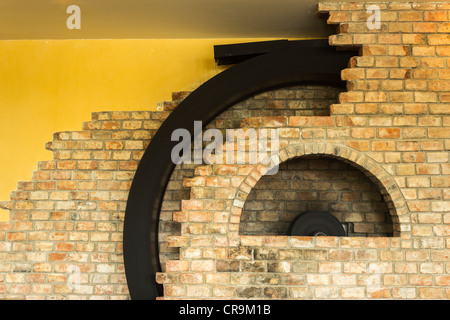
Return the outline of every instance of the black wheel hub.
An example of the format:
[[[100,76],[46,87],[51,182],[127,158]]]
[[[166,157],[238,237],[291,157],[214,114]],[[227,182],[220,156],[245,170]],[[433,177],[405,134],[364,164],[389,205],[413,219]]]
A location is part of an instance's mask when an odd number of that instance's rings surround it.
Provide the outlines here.
[[[320,211],[313,211],[300,214],[293,222],[291,226],[289,231],[289,235],[294,236],[345,236],[346,233],[342,225],[338,219],[329,213]]]

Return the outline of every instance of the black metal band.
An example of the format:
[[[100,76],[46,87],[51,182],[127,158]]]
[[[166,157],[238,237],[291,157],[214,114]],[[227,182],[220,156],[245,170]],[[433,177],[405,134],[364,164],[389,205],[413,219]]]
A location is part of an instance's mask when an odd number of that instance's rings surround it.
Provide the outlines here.
[[[175,166],[171,159],[171,150],[179,142],[171,141],[172,132],[182,127],[193,134],[193,121],[202,121],[204,126],[226,109],[239,102],[258,93],[279,87],[302,84],[316,84],[344,86],[339,73],[347,66],[349,59],[356,53],[345,51],[338,51],[328,45],[327,40],[304,40],[302,44],[293,46],[258,56],[240,63],[224,71],[206,82],[182,101],[161,126],[152,139],[143,156],[136,172],[130,191],[126,210],[123,237],[125,271],[131,298],[139,300],[150,300],[162,295],[161,287],[155,282],[155,275],[160,269],[158,242],[159,215],[163,196],[171,174]]]

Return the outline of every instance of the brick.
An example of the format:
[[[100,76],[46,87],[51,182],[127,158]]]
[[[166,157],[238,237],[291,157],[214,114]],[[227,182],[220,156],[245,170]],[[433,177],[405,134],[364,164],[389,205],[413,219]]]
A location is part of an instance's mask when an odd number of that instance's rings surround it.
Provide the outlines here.
[[[275,237],[271,236],[267,236],[265,239],[265,245],[267,246],[274,247],[287,246],[289,241],[288,237],[284,237],[278,236]]]
[[[444,177],[431,177],[431,187],[437,187],[435,188],[444,187],[450,187],[450,181]]]
[[[331,127],[335,126],[335,123],[334,118],[330,117],[311,117],[312,122],[312,126],[317,126],[324,127],[326,126]]]
[[[416,175],[415,166],[411,164],[406,164],[404,165],[398,165],[397,168],[397,174],[400,175]]]
[[[334,104],[330,106],[330,113],[331,115],[346,114],[350,114],[354,112],[354,106],[351,104]]]
[[[395,147],[395,143],[394,142],[386,141],[374,141],[372,144],[372,150],[377,151],[392,151],[396,149]]]
[[[354,34],[353,37],[353,43],[356,44],[373,44],[377,43],[376,35],[375,34],[371,34],[364,33],[360,34]],[[365,26],[361,25],[362,32],[366,31],[364,29]],[[356,26],[353,24],[351,24],[351,26]]]
[[[236,289],[235,287],[227,286],[219,286],[221,287],[215,286],[217,287],[213,287],[213,296],[216,297],[234,297],[236,294]]]
[[[396,57],[385,56],[375,57],[375,67],[398,67],[399,63],[399,59]]]
[[[393,125],[397,127],[410,126],[416,126],[417,124],[417,117],[415,116],[396,116],[394,117],[393,118]]]
[[[346,145],[357,150],[362,151],[369,151],[370,149],[370,142],[368,141],[348,141]]]
[[[403,69],[400,68],[396,69],[390,69],[389,71],[389,75],[391,79],[410,79],[411,77],[411,71],[408,69]]]
[[[437,94],[432,92],[415,92],[414,94],[414,98],[415,102],[437,102]]]
[[[446,80],[450,79],[450,70],[446,69],[444,70],[439,70],[439,77],[440,79],[444,79]]]
[[[432,91],[449,91],[450,87],[450,81],[443,80],[441,81],[430,81],[429,85],[429,89]],[[435,99],[433,102],[434,102],[437,100]]]
[[[386,80],[381,83],[381,88],[384,90],[389,91],[402,90],[404,82],[401,80]]]
[[[330,283],[330,279],[328,275],[324,275],[322,274],[320,275],[308,274],[306,277],[308,285],[312,286],[313,285],[327,285]]]
[[[300,130],[297,128],[280,128],[279,132],[279,136],[282,138],[299,138],[300,136]]]
[[[354,128],[356,129],[352,129],[351,133],[352,137],[357,138],[373,138],[375,135],[375,129],[369,128]]]
[[[440,21],[446,21],[448,20],[446,11],[426,11],[423,13],[424,17],[424,21],[435,21],[433,22]]]
[[[373,67],[374,65],[374,61],[375,61],[374,57],[368,56],[356,56],[358,57],[353,57],[351,58],[349,63],[351,68],[360,67]],[[361,69],[359,70],[363,70],[365,69]]]
[[[311,139],[324,138],[326,134],[326,133],[325,129],[319,128],[315,128],[311,129],[302,129],[301,134],[304,139]]]
[[[392,2],[394,3],[389,3],[389,8],[393,10],[411,10],[412,7],[410,6],[413,4],[406,2]]]
[[[410,92],[390,92],[389,95],[389,101],[393,103],[406,102],[412,102],[413,100],[413,94]]]
[[[349,68],[341,71],[341,76],[342,80],[363,79],[365,76],[365,70],[360,68]]]
[[[431,34],[427,36],[429,45],[433,45],[431,46],[438,45],[449,45],[450,43],[450,35],[444,34]]]
[[[437,6],[437,10],[446,10],[450,9],[450,7],[448,3],[438,3]]]
[[[319,299],[335,299],[339,297],[340,289],[332,287],[317,287],[314,292],[315,293],[315,297]]]
[[[319,12],[323,12],[336,11],[340,9],[340,8],[339,4],[335,3],[319,3],[318,6],[318,10]]]
[[[450,136],[450,130],[449,130],[446,128],[429,128],[428,130],[428,134],[429,138],[449,138]]]
[[[393,298],[398,299],[414,299],[417,297],[415,288],[394,288],[393,291]]]
[[[436,8],[436,4],[434,3],[414,3],[413,5],[413,9],[416,10],[421,10],[425,12],[428,10],[435,10]]]
[[[362,49],[363,50],[363,54],[364,56],[369,55],[386,55],[387,53],[387,46],[383,45],[364,45]]]
[[[240,298],[261,298],[262,296],[262,289],[259,287],[250,287],[245,286],[241,287],[238,287],[237,292],[237,297]]]
[[[441,125],[441,118],[436,116],[420,116],[418,120],[418,124],[419,126],[423,126],[436,127]],[[431,145],[437,145],[436,142],[437,141],[428,140],[430,141],[423,141],[423,143]]]
[[[398,13],[398,20],[401,21],[412,21],[414,22],[421,21],[423,20],[422,13],[421,11],[402,11]]]
[[[367,123],[367,118],[359,116],[348,116],[344,117],[344,125],[347,126],[365,126]]]
[[[381,14],[381,20],[387,22],[393,22],[397,21],[397,12],[388,10],[383,10],[388,8],[384,5],[380,4],[380,9],[382,9]],[[366,17],[367,15],[369,13],[366,13]],[[386,29],[385,27],[384,29]]]
[[[422,33],[432,33],[436,32],[437,28],[437,26],[435,23],[427,22],[422,22],[420,23],[415,23],[413,26],[413,32]]]
[[[390,138],[395,139],[400,137],[400,129],[398,128],[381,128],[379,129],[378,130],[378,137],[381,138]]]
[[[404,114],[403,109],[404,109],[402,104],[398,103],[386,103],[380,106],[380,112],[384,114]]]
[[[432,202],[432,208],[433,212],[449,212],[450,210],[450,202],[446,201],[441,201],[437,202]]]
[[[367,69],[366,72],[366,78],[369,79],[387,79],[389,75],[389,71],[388,69],[380,68],[375,68],[371,69]]]
[[[356,104],[355,107],[355,112],[358,114],[376,114],[378,111],[378,105],[374,103],[365,103],[363,104]],[[367,100],[367,97],[366,98]]]
[[[238,170],[237,166],[233,165],[229,165],[223,164],[225,165],[217,165],[215,169],[215,173],[219,175],[233,175],[237,174],[237,170]]]
[[[164,294],[169,297],[177,297],[184,296],[185,294],[185,290],[184,286],[176,285],[166,285],[164,288]]]
[[[437,46],[436,49],[436,53],[437,55],[442,57],[446,57],[450,56],[450,46]]]
[[[439,57],[424,57],[420,60],[422,60],[422,66],[425,68],[445,68],[446,66],[447,59]]]
[[[439,162],[444,163],[448,163],[449,159],[448,152],[432,152],[427,154],[427,158],[428,162],[433,163]]]
[[[436,51],[436,49],[435,47],[423,46],[414,46],[413,48],[412,46],[412,51],[413,55],[418,56],[434,56]]]
[[[187,261],[180,261],[174,260],[170,260],[166,262],[166,270],[169,271],[188,271],[189,269],[189,262]]]
[[[340,262],[320,262],[319,265],[319,272],[324,273],[340,273],[342,270],[342,266]]]
[[[271,127],[279,127],[285,125],[287,121],[286,117],[282,116],[277,116],[273,117],[264,117],[263,120],[264,126]]]
[[[419,297],[422,299],[443,299],[444,295],[443,294],[443,290],[440,288],[419,288]]]
[[[394,271],[395,273],[406,274],[417,273],[417,265],[416,263],[404,262],[399,262],[394,264]]]
[[[404,128],[402,131],[402,136],[407,139],[413,139],[426,138],[426,129],[424,128]]]
[[[426,114],[428,110],[428,105],[423,103],[409,103],[405,104],[405,113],[408,114]]]
[[[331,35],[329,38],[329,44],[332,45],[351,45],[353,42],[352,36],[347,34],[338,34],[336,35]]]
[[[439,100],[444,103],[450,102],[450,94],[444,93],[440,93],[439,96]],[[449,106],[444,104],[443,103],[442,108],[447,107]],[[432,107],[434,107],[433,105]]]
[[[348,12],[344,12],[340,11],[342,12],[331,12],[329,17],[327,21],[328,24],[333,24],[343,22],[350,21],[350,13]]]
[[[198,284],[203,283],[203,274],[201,273],[184,273],[180,274],[180,283],[191,284]]]
[[[376,91],[380,89],[380,82],[377,80],[361,80],[357,81],[353,80],[353,82],[349,82],[347,86],[349,90]]]
[[[7,240],[10,241],[26,241],[27,237],[27,233],[23,232],[10,232],[9,234],[8,232]]]
[[[378,43],[381,44],[401,44],[402,42],[402,36],[399,34],[379,34],[378,37]]]
[[[225,273],[212,273],[214,274],[209,273],[205,275],[205,282],[208,284],[226,284],[230,283],[230,275]]]
[[[449,286],[450,284],[450,276],[436,276],[436,285],[439,286]]]
[[[300,116],[291,116],[293,117],[289,117],[289,125],[292,126],[306,126],[310,125],[310,117]]]
[[[241,245],[244,246],[262,246],[264,241],[264,238],[261,236],[241,236]]]
[[[412,24],[411,23],[401,22],[393,22],[389,24],[389,32],[396,33],[394,32],[399,32],[406,33],[411,32],[412,28]]]

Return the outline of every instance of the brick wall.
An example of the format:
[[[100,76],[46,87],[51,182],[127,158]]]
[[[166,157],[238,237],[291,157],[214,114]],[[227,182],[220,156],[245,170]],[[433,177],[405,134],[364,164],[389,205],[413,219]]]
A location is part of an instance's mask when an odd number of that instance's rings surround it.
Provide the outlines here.
[[[122,241],[123,223],[128,192],[140,159],[149,141],[173,107],[186,93],[180,92],[173,95],[174,100],[163,104],[160,111],[150,112],[103,112],[93,113],[91,121],[84,123],[81,131],[59,132],[54,134],[54,139],[45,146],[53,153],[53,160],[40,162],[30,181],[19,181],[17,191],[12,192],[10,201],[0,203],[3,208],[10,209],[10,223],[0,223],[0,299],[128,299],[129,295],[124,271]]]
[[[18,190],[12,193],[10,201],[0,203],[2,207],[11,210],[11,222],[0,224],[0,299],[129,299],[123,263],[122,238],[123,223],[128,192],[139,161],[149,141],[161,124],[178,104],[190,92],[174,92],[172,101],[163,102],[155,112],[100,112],[92,114],[92,120],[83,124],[83,131],[54,133],[54,141],[47,143],[47,149],[53,152],[54,160],[40,162],[30,181],[18,182]],[[336,102],[338,92],[337,88],[314,86],[299,86],[270,91],[245,100],[219,115],[209,126],[222,129],[239,127],[249,116],[278,115],[329,115],[329,104]],[[160,218],[160,259],[164,270],[166,260],[179,258],[179,249],[166,246],[167,236],[181,233],[180,223],[173,220],[173,215],[181,210],[182,200],[189,198],[190,187],[183,185],[184,178],[193,176],[196,165],[183,164],[176,166],[165,193]]]
[[[82,131],[55,133],[53,141],[47,144],[47,149],[53,152],[54,160],[40,162],[31,180],[18,182],[18,190],[12,193],[11,201],[2,203],[3,207],[11,210],[10,223],[0,223],[0,299],[128,299],[128,291],[123,267],[122,233],[124,214],[129,188],[140,158],[149,140],[169,111],[156,112],[101,112],[93,114],[92,121],[84,123]]]
[[[164,286],[164,298],[227,299],[450,299],[450,171],[449,160],[450,138],[449,78],[450,48],[448,33],[450,4],[444,3],[376,3],[381,10],[381,30],[367,30],[367,3],[319,3],[319,11],[327,16],[328,23],[337,25],[337,34],[330,37],[330,44],[341,49],[360,47],[360,55],[352,58],[342,76],[349,86],[336,100],[337,89],[309,86],[282,89],[259,95],[233,107],[216,118],[210,127],[231,128],[279,129],[281,170],[278,176],[265,176],[267,169],[264,165],[184,165],[176,167],[165,194],[160,223],[161,258],[164,272],[157,274],[157,281]],[[0,224],[0,299],[128,299],[122,254],[122,228],[127,195],[134,173],[147,144],[162,122],[187,93],[181,92],[155,112],[98,112],[80,131],[57,133],[47,147],[54,152],[54,160],[40,163],[31,180],[18,183],[18,189],[2,207],[11,209],[11,222]],[[332,200],[319,202],[349,226],[350,234],[345,237],[291,237],[284,234],[289,208],[308,209],[325,196]],[[258,193],[290,195],[282,191],[284,182],[297,197],[258,204]],[[367,188],[351,194],[338,189],[350,179]],[[308,195],[291,187],[297,180],[309,185]],[[251,206],[271,206],[270,214]],[[313,200],[301,201],[300,194]]]
[[[259,180],[246,199],[241,216],[240,225],[240,234],[247,235],[289,235],[289,229],[296,217],[301,213],[309,211],[324,211],[332,214],[341,222],[348,236],[392,236],[392,223],[387,205],[384,201],[378,187],[372,182],[359,170],[339,160],[311,156],[290,160],[280,165],[277,175],[266,175]]]
[[[450,298],[449,275],[449,151],[450,143],[448,91],[449,42],[448,37],[449,5],[445,3],[376,3],[381,9],[381,30],[368,30],[365,23],[370,14],[366,13],[367,3],[327,3],[319,5],[319,11],[329,15],[328,22],[337,25],[338,33],[330,37],[330,44],[342,49],[360,47],[360,55],[351,59],[348,68],[342,71],[342,78],[348,82],[348,91],[340,94],[338,103],[332,105],[329,117],[306,116],[257,117],[246,120],[247,127],[264,128],[280,128],[281,145],[280,158],[285,161],[321,155],[343,162],[360,171],[378,187],[392,219],[393,237],[292,237],[265,233],[246,235],[240,222],[247,219],[252,193],[272,178],[262,178],[267,169],[262,166],[246,167],[235,165],[220,165],[198,168],[188,184],[193,186],[190,199],[183,202],[182,211],[177,214],[177,221],[182,222],[181,235],[168,237],[168,245],[180,248],[180,259],[167,262],[167,271],[158,275],[158,281],[164,285],[166,299],[192,298],[343,299],[446,299]],[[223,210],[211,210],[211,197],[203,197],[206,188]],[[216,181],[215,185],[206,184],[212,180]]]

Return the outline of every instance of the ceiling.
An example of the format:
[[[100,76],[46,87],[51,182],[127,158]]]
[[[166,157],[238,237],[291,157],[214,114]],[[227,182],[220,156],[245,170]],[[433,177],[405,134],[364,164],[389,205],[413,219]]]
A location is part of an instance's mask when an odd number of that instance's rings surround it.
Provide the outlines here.
[[[318,0],[19,0],[0,0],[0,39],[112,39],[117,38],[140,39],[224,38],[316,38],[328,36],[334,29],[316,15]],[[66,11],[67,7],[74,4],[81,8],[81,30],[69,30],[66,26],[66,21],[70,15]]]

